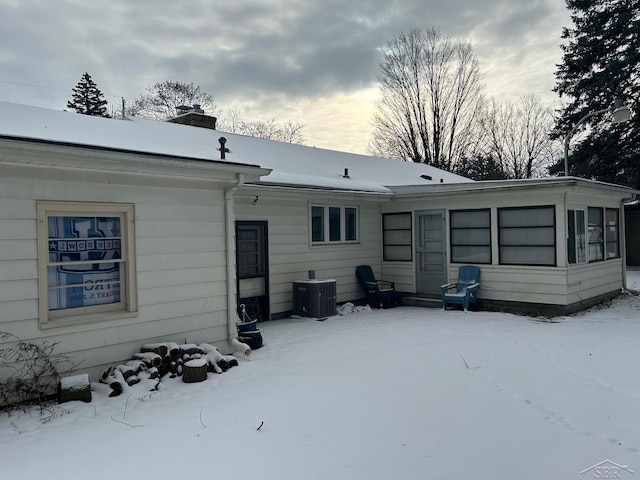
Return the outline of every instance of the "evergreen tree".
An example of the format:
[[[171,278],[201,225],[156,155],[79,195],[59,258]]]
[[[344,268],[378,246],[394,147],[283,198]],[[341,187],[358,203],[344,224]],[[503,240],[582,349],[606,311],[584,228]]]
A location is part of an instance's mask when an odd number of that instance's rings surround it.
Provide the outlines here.
[[[573,27],[563,29],[562,37],[566,42],[563,46],[563,63],[557,66],[555,91],[569,102],[558,113],[554,134],[555,138],[563,138],[584,115],[611,106],[617,97],[623,98],[634,113],[640,106],[640,0],[566,0],[566,4],[571,13]],[[586,135],[580,136],[579,132],[572,138],[569,161],[569,170],[571,175],[632,186],[640,188],[640,115],[633,114],[630,121],[619,125],[613,125],[609,114],[595,115],[581,129]],[[563,172],[563,158],[550,169],[551,173]]]
[[[461,159],[457,165],[454,173],[476,181],[487,180],[504,180],[509,178],[508,176],[501,167],[499,162],[495,158],[490,155],[479,155],[474,157]]]
[[[109,117],[106,106],[108,102],[104,98],[102,93],[97,86],[88,73],[84,73],[80,81],[73,90],[72,100],[67,102],[67,107],[78,113],[94,116]]]

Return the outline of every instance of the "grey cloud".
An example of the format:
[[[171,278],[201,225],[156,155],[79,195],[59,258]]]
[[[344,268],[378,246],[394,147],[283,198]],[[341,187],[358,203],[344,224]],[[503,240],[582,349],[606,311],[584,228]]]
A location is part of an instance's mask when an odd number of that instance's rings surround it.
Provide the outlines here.
[[[352,91],[375,82],[380,59],[378,49],[394,35],[414,27],[439,27],[443,33],[462,38],[482,35],[481,50],[487,56],[494,49],[518,44],[519,39],[544,26],[553,0],[497,0],[490,2],[471,0],[430,1],[420,0],[281,0],[277,2],[246,0],[219,2],[208,0],[181,2],[158,0],[112,0],[108,2],[87,2],[83,0],[63,0],[52,2],[0,0],[0,17],[4,19],[0,35],[0,80],[72,88],[87,70],[105,94],[133,98],[157,81],[170,80],[192,81],[218,98],[269,97],[297,98]],[[0,82],[0,100],[9,87]],[[63,105],[70,95],[66,94],[58,103]]]

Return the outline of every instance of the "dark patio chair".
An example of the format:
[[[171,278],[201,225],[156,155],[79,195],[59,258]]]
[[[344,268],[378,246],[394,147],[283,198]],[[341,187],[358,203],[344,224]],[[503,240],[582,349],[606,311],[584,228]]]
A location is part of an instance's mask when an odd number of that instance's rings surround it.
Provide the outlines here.
[[[396,291],[394,282],[376,279],[370,266],[366,265],[361,265],[356,268],[356,275],[361,286],[365,294],[365,300],[371,307],[378,308],[388,308],[398,306],[398,296]]]
[[[470,305],[476,303],[476,294],[480,286],[479,281],[480,271],[479,267],[468,265],[459,267],[458,275],[458,279],[456,283],[450,283],[441,286],[442,302],[443,309],[446,309],[447,304],[460,304],[466,313]]]

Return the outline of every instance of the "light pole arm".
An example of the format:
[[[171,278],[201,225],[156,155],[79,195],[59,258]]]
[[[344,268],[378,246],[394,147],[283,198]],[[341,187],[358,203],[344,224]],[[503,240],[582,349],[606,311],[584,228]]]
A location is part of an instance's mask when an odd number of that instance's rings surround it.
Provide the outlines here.
[[[568,161],[569,151],[569,143],[571,138],[575,133],[580,125],[584,123],[593,116],[612,111],[613,109],[610,107],[602,109],[587,114],[580,119],[566,136],[564,140],[564,164],[565,176],[569,175]]]

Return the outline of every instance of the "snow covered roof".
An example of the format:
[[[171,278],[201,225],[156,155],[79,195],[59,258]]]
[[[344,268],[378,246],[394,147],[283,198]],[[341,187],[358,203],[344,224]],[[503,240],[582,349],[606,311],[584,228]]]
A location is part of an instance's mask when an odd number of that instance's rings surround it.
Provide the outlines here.
[[[427,185],[464,183],[472,180],[423,164],[418,164],[286,143],[171,123],[130,117],[125,120],[109,119],[4,102],[0,102],[0,136],[39,140],[152,154],[180,157],[242,165],[253,165],[272,170],[271,174],[262,178],[262,184],[368,192],[391,193],[390,187],[408,185]],[[229,150],[225,159],[221,160],[218,139],[223,136],[227,139],[226,146]]]

